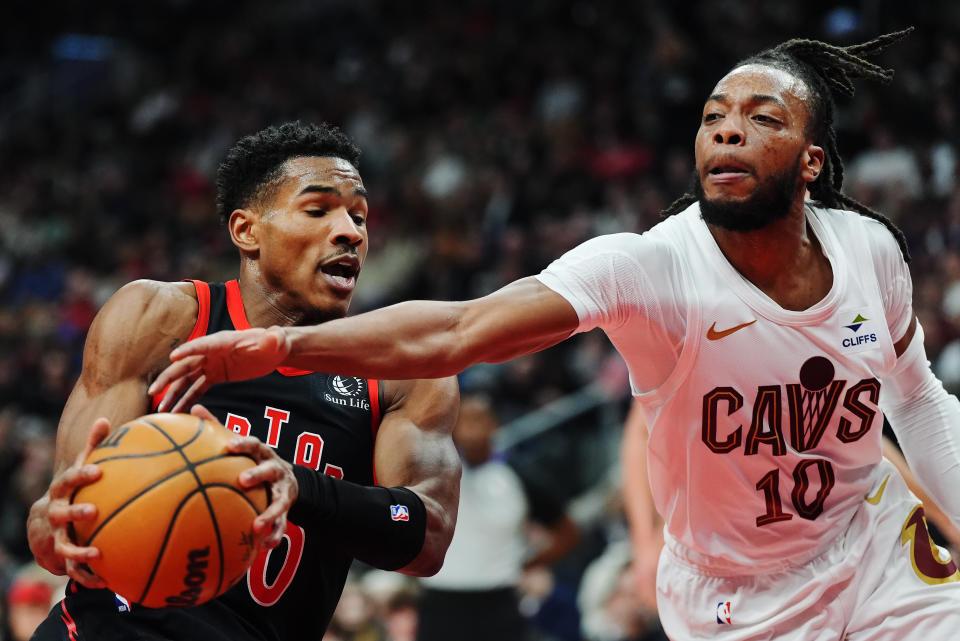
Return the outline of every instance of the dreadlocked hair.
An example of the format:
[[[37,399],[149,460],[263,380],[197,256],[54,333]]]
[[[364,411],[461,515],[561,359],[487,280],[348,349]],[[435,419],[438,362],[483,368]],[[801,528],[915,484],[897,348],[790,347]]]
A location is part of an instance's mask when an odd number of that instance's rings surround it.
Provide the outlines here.
[[[810,97],[806,102],[809,114],[807,132],[814,144],[824,149],[825,157],[822,171],[816,180],[807,185],[812,199],[822,206],[848,209],[880,222],[891,232],[897,241],[905,261],[911,261],[904,233],[884,215],[842,193],[844,170],[838,147],[834,122],[835,108],[834,95],[839,94],[848,98],[854,95],[853,78],[866,78],[888,84],[893,77],[893,70],[883,68],[867,60],[910,34],[915,28],[910,28],[883,35],[862,44],[842,47],[819,41],[806,39],[793,39],[738,62],[733,69],[750,64],[758,64],[780,69],[802,80],[810,90]],[[697,196],[686,192],[660,213],[665,218],[677,213],[697,201]]]

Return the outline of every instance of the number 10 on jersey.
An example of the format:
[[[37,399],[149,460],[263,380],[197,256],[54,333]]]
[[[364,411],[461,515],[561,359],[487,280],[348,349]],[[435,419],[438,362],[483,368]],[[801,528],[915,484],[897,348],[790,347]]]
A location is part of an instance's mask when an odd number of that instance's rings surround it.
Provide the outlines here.
[[[822,513],[825,501],[835,483],[835,476],[832,464],[825,459],[804,459],[797,464],[793,472],[793,489],[790,495],[793,507],[799,516],[809,520],[814,520]],[[793,514],[784,510],[780,490],[780,468],[775,468],[763,476],[756,484],[756,489],[764,495],[766,511],[755,519],[758,527],[781,521],[793,519]],[[810,475],[819,472],[820,488],[809,502],[806,495],[810,485]],[[815,472],[810,468],[817,468]]]

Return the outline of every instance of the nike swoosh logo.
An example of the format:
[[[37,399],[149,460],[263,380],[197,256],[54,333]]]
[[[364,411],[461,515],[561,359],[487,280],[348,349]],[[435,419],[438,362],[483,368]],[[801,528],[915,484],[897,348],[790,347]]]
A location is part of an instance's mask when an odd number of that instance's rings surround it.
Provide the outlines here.
[[[890,476],[888,475],[872,497],[868,496],[865,500],[869,503],[873,505],[878,505],[881,499]]]
[[[715,327],[716,323],[714,322],[708,330],[706,335],[707,339],[713,341],[721,339],[750,325],[756,322],[756,319],[724,330],[717,331]]]

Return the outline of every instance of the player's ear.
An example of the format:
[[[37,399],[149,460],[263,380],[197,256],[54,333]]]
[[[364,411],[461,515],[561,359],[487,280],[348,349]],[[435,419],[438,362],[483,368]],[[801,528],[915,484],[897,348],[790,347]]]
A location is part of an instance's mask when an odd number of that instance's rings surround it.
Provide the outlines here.
[[[802,169],[801,174],[805,182],[809,183],[816,180],[823,168],[825,157],[824,149],[810,143],[803,152],[802,159]]]
[[[256,252],[259,248],[258,227],[259,217],[257,213],[249,209],[236,209],[231,214],[228,220],[228,227],[232,241],[241,251],[250,252]]]

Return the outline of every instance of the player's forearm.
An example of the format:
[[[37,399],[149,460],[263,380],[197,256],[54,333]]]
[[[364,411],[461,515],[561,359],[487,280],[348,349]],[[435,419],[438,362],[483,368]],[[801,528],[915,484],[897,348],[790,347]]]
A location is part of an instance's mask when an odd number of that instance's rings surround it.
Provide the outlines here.
[[[946,391],[930,370],[923,348],[923,331],[918,325],[916,334],[907,349],[900,357],[892,374],[884,379],[880,402],[881,408],[893,427],[908,463],[921,485],[955,525],[960,525],[960,495],[956,490],[960,485],[960,402]]]
[[[409,563],[398,571],[412,576],[424,577],[436,574],[441,568],[455,529],[457,513],[456,503],[450,508],[445,508],[441,502],[423,494],[418,494],[422,501],[426,510],[427,525],[422,548],[416,557]]]
[[[385,379],[438,378],[456,374],[472,364],[469,351],[459,336],[461,303],[426,301],[410,301],[353,317],[332,321],[315,326],[285,328],[284,333],[291,350],[282,364],[303,369],[318,371],[333,371],[354,376]]]
[[[648,437],[647,426],[640,406],[634,401],[625,423],[621,455],[623,482],[624,508],[628,518],[632,539],[635,545],[646,545],[660,540],[662,536],[662,520],[656,511],[648,478],[647,454],[648,450]]]
[[[289,511],[290,520],[299,525],[309,525],[332,532],[340,547],[356,558],[380,569],[395,570],[405,567],[420,555],[425,544],[428,523],[424,504],[418,495],[407,488],[395,487],[365,486],[327,476],[300,466],[293,466],[299,489],[297,501]]]

